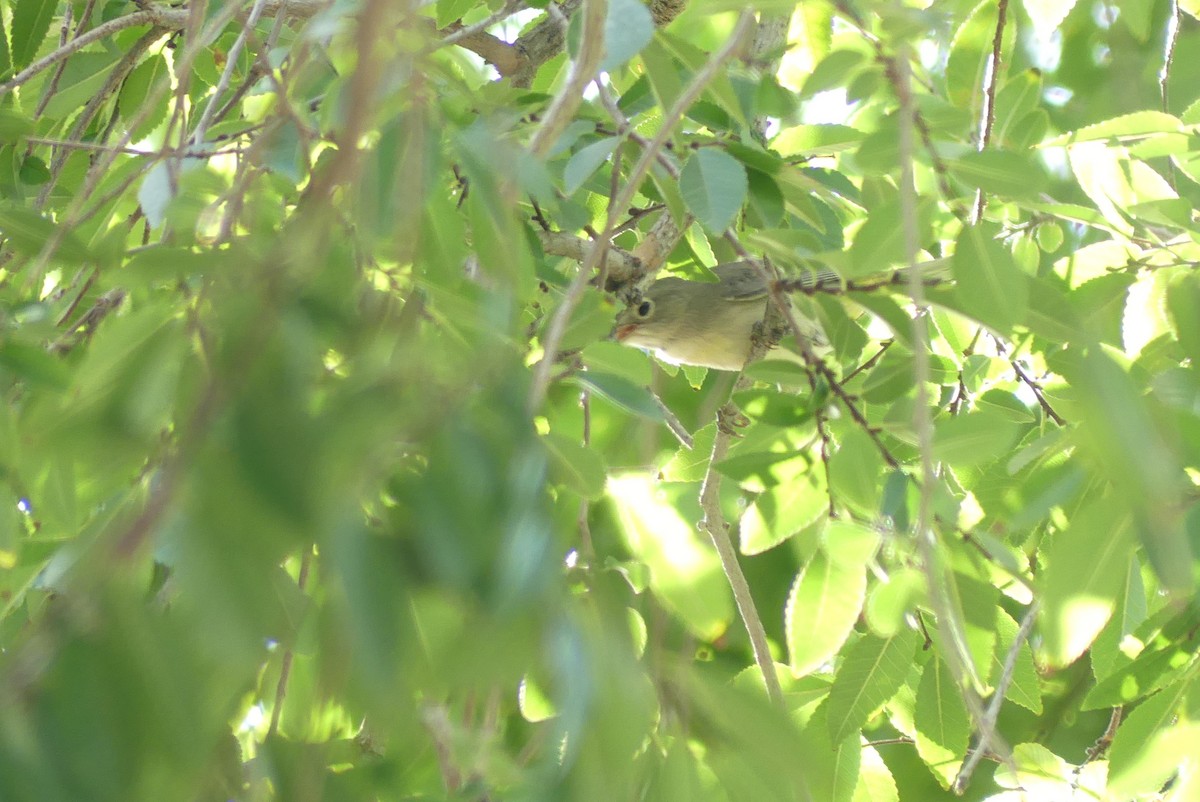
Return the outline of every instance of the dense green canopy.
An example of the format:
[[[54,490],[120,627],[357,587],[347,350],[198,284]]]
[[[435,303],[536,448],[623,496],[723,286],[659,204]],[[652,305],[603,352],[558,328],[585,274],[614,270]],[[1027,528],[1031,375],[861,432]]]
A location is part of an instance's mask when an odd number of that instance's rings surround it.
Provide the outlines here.
[[[1195,0],[852,1],[518,0],[264,0],[190,3],[0,0],[0,687],[0,800],[649,800],[875,802],[1200,800],[1200,609],[1194,597],[1200,556],[1200,4]],[[747,258],[772,277],[769,318],[797,358],[754,361],[742,374],[668,365],[607,339],[615,314],[656,274],[712,281],[712,265]],[[797,342],[791,327],[823,329],[828,346]],[[817,270],[841,277],[813,288],[792,280]]]

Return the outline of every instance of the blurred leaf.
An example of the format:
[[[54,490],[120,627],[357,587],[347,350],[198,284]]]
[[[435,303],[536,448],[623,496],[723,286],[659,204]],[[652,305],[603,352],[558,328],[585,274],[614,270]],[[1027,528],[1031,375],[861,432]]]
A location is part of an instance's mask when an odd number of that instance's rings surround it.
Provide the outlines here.
[[[665,419],[661,410],[654,402],[648,390],[642,388],[619,376],[593,371],[587,371],[574,374],[572,381],[595,392],[602,397],[622,408],[653,421],[661,421]]]
[[[550,458],[550,476],[552,481],[567,486],[584,498],[593,500],[599,498],[604,492],[606,473],[604,464],[598,453],[563,435],[551,431],[542,437]]]
[[[654,33],[654,25],[649,11],[644,4],[635,0],[607,0],[607,13],[604,32],[605,55],[600,66],[601,72],[611,72],[637,55],[652,40]]]
[[[0,205],[0,232],[14,249],[25,255],[34,256],[39,255],[51,240],[56,240],[57,246],[54,252],[56,259],[73,263],[88,262],[91,256],[86,246],[74,232],[62,229],[60,225],[35,211],[12,205]]]
[[[1185,697],[1195,687],[1194,679],[1176,683],[1140,705],[1122,721],[1112,742],[1109,775],[1111,786],[1125,798],[1157,792],[1187,760],[1195,756],[1195,737],[1200,734],[1200,726],[1182,721],[1173,727]]]
[[[564,169],[563,177],[564,187],[564,192],[569,195],[573,195],[602,164],[606,162],[620,143],[619,137],[608,137],[589,144],[572,155]]]
[[[682,446],[662,469],[663,478],[668,481],[677,482],[700,482],[707,473],[717,430],[717,423],[710,423],[694,433],[692,449]]]
[[[634,474],[608,479],[608,493],[616,507],[621,525],[621,532],[628,548],[650,568],[650,588],[696,637],[709,641],[721,636],[732,619],[733,604],[716,554],[708,543],[702,543],[695,528],[687,523],[678,512],[663,499],[648,477]]]
[[[989,409],[983,408],[976,412],[941,418],[935,422],[933,453],[937,460],[946,462],[956,467],[969,467],[1000,458],[1008,453],[1018,434],[1019,428],[1010,418]]]

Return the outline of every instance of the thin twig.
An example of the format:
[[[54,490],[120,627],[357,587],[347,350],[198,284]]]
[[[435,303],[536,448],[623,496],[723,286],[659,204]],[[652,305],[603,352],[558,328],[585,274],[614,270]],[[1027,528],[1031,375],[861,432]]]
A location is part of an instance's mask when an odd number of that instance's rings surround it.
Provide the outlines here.
[[[1007,653],[1002,669],[983,719],[979,723],[979,736],[977,742],[965,760],[951,788],[956,795],[963,794],[980,760],[988,753],[995,736],[996,725],[1006,692],[1013,679],[1017,659],[1021,649],[1030,633],[1039,608],[1039,603],[1035,600],[1028,608],[1017,633]]]
[[[593,80],[604,54],[604,33],[607,5],[607,0],[584,0],[583,23],[579,55],[572,63],[567,79],[552,100],[529,145],[530,154],[543,159],[569,124],[582,102],[584,89]]]
[[[1024,372],[1019,363],[1016,359],[1011,359],[1010,363],[1019,379],[1032,391],[1036,399],[1043,410],[1054,422],[1060,426],[1065,426],[1066,422],[1053,408],[1045,397],[1044,392],[1041,386]]]
[[[909,78],[909,56],[904,49],[888,64],[888,74],[899,102],[898,138],[900,171],[899,185],[902,228],[906,258],[908,263],[909,291],[918,310],[913,319],[915,400],[914,425],[921,465],[921,479],[915,535],[930,602],[943,643],[942,654],[960,687],[965,705],[976,722],[983,722],[985,713],[976,688],[980,683],[965,640],[964,626],[947,590],[937,533],[934,527],[932,505],[937,473],[933,457],[933,428],[928,385],[930,369],[923,285],[920,266],[917,261],[918,244],[913,157],[914,134],[913,111],[915,105]]]
[[[669,430],[684,447],[690,449],[694,448],[694,441],[691,435],[676,415],[661,399],[657,394],[650,390],[652,399],[664,416],[664,420]]]
[[[756,663],[763,677],[769,698],[776,704],[783,704],[783,694],[763,626],[733,544],[729,529],[720,508],[720,474],[714,467],[726,458],[732,437],[732,430],[720,422],[732,420],[739,414],[736,405],[731,401],[725,404],[718,413],[718,428],[700,494],[702,514],[701,525],[709,535],[716,549],[742,621],[747,631]],[[750,384],[749,379],[743,375],[733,387],[734,392]],[[756,358],[752,355],[748,362]]]
[[[159,16],[157,10],[144,10],[111,20],[68,42],[30,65],[7,81],[0,85],[0,98],[39,73],[90,44],[127,28],[154,24]]]
[[[995,119],[996,94],[1002,63],[1003,40],[1006,24],[1008,0],[999,0],[997,7],[997,20],[990,59],[990,75],[985,91],[980,123],[980,136],[977,149],[981,152],[990,145]],[[978,224],[982,219],[986,201],[986,197],[982,189],[977,189],[971,224]]]
[[[262,15],[266,0],[255,0],[244,26],[235,40],[226,57],[226,64],[216,88],[210,97],[199,119],[195,124],[190,139],[190,145],[194,147],[203,142],[209,126],[213,120],[219,99],[228,90],[242,50],[245,46],[248,37]]]
[[[438,43],[439,47],[455,44],[463,40],[485,31],[492,26],[525,8],[525,3],[520,0],[509,0],[501,8],[482,21],[465,27],[461,27],[446,35]]]
[[[277,683],[275,697],[266,737],[270,738],[277,733],[294,657],[294,647],[290,644],[285,650],[281,663],[280,675]],[[301,594],[305,594],[313,556],[313,549],[309,546],[302,557],[297,579],[297,586]]]

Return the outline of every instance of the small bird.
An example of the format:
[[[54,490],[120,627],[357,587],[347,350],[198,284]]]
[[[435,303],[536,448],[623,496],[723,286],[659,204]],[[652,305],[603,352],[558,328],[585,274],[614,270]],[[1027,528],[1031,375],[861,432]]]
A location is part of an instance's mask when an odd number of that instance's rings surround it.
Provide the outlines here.
[[[767,304],[768,287],[761,272],[750,262],[735,262],[711,268],[719,282],[702,282],[673,277],[660,278],[651,284],[638,299],[618,315],[612,336],[623,344],[652,351],[664,362],[699,366],[722,370],[741,370],[749,356],[752,345],[751,338],[755,324],[763,320]],[[815,284],[841,281],[832,271],[823,271],[808,278]]]

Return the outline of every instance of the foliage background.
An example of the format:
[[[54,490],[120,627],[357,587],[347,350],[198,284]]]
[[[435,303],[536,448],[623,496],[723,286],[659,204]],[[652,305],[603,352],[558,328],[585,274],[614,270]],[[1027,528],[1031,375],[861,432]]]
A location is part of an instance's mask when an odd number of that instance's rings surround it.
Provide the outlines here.
[[[166,5],[85,0],[0,0],[0,646],[0,799],[344,799],[935,800],[1200,799],[1195,587],[1200,529],[1200,280],[1197,276],[1200,94],[1196,0],[860,2],[566,0],[562,4],[284,0]],[[846,284],[792,297],[797,314],[820,321],[831,343],[804,366],[771,360],[749,367],[732,395],[747,419],[731,435],[731,375],[668,367],[605,339],[618,305],[660,268],[703,281],[711,264],[751,256],[785,276],[832,268]],[[892,267],[942,258],[951,275],[886,279]]]

